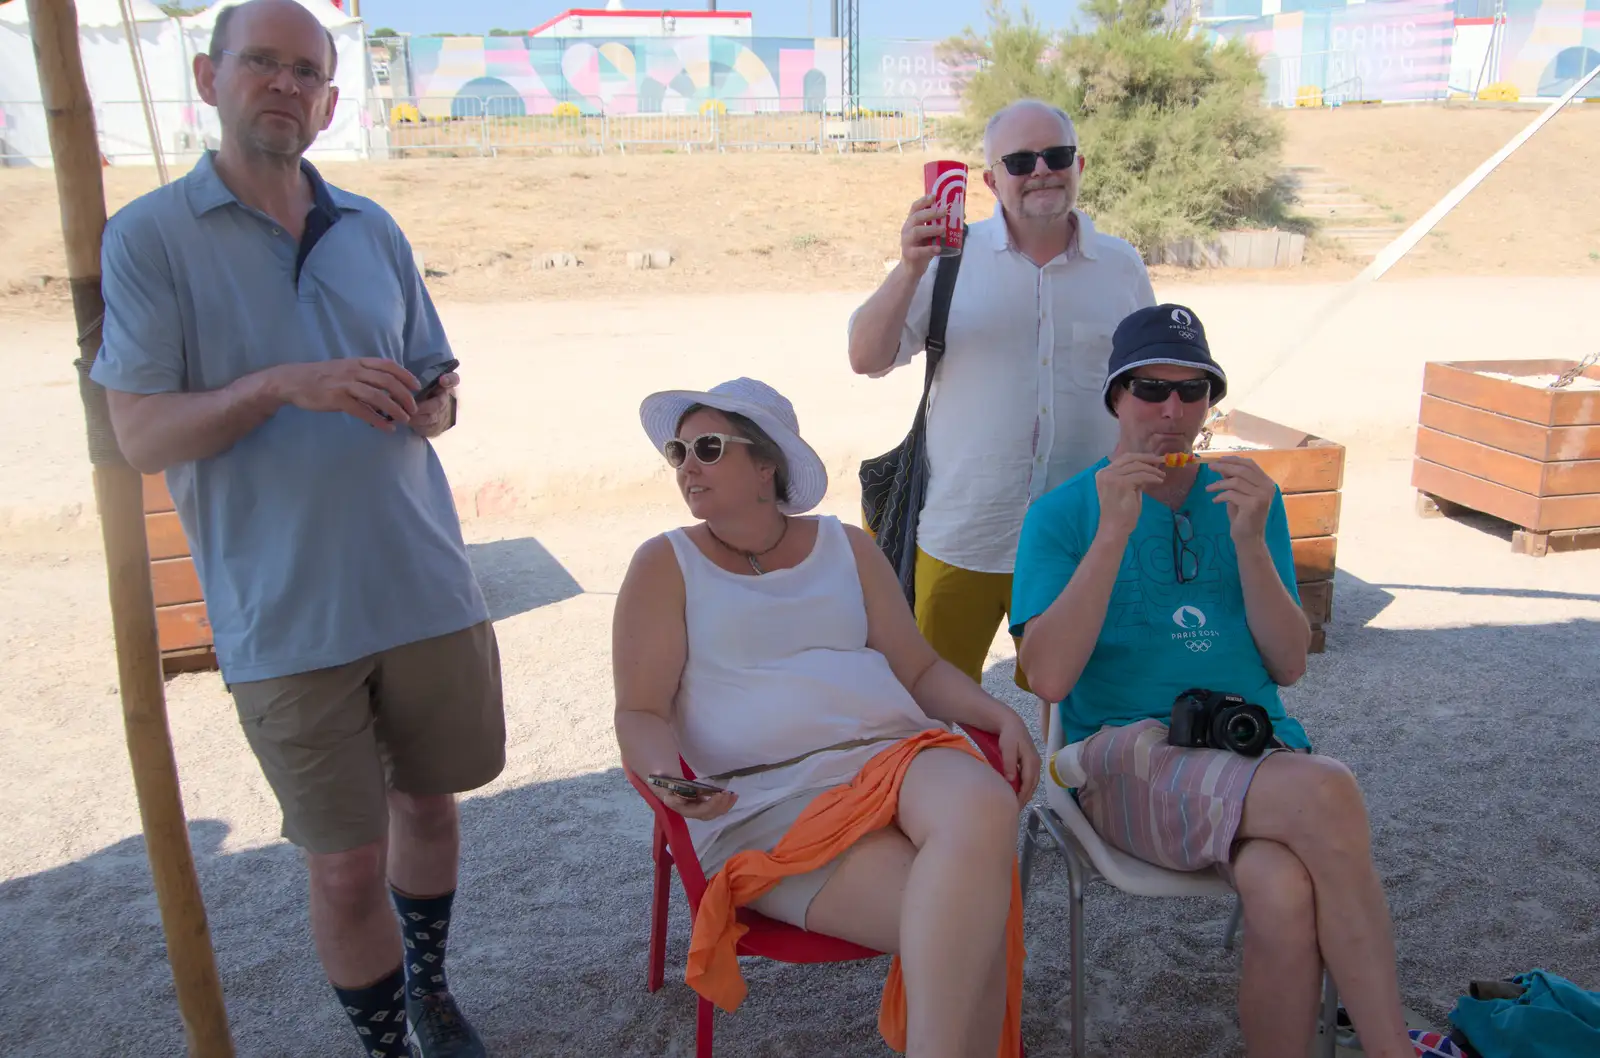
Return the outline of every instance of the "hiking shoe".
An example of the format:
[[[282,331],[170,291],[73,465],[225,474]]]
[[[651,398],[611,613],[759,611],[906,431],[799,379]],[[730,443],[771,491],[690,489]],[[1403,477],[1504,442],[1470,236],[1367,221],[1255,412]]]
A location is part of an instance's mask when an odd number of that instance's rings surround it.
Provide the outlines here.
[[[411,1034],[410,1048],[413,1058],[487,1058],[487,1052],[477,1033],[461,1014],[453,997],[448,991],[415,998],[408,995],[406,1005]]]

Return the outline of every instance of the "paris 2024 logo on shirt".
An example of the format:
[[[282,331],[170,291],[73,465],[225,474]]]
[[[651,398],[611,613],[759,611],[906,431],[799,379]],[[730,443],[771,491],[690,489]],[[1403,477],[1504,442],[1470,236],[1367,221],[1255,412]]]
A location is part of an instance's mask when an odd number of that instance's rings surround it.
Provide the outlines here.
[[[1211,649],[1211,640],[1219,635],[1218,631],[1206,628],[1208,621],[1206,614],[1196,605],[1186,604],[1177,608],[1172,615],[1172,620],[1181,631],[1171,633],[1171,639],[1182,641],[1191,652],[1202,653]]]

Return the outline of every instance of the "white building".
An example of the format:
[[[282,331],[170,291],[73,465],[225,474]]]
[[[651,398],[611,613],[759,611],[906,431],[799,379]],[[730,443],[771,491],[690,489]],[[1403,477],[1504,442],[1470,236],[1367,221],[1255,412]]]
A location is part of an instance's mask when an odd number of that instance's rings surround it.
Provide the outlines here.
[[[574,8],[567,11],[530,30],[527,35],[533,37],[573,38],[598,37],[608,38],[629,37],[720,36],[751,37],[753,33],[753,17],[749,11],[662,10],[626,10],[620,0],[611,0],[605,9]]]

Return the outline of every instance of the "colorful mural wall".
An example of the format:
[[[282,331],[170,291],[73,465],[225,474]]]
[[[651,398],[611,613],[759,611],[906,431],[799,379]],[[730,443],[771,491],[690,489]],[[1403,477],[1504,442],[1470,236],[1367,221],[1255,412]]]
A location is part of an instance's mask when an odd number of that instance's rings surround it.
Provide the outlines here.
[[[835,106],[843,92],[839,38],[647,37],[649,38],[413,37],[393,57],[382,44],[384,66],[401,61],[405,73],[393,79],[395,94],[413,97],[426,117],[473,116],[486,107],[500,114],[549,114],[564,102],[584,113],[692,113],[714,99],[730,110],[803,111]],[[1489,0],[1203,0],[1201,12],[1213,36],[1245,39],[1262,55],[1272,101],[1291,104],[1301,84],[1329,88],[1358,78],[1361,98],[1393,100],[1443,98],[1451,92],[1453,52],[1456,81],[1474,81],[1483,44],[1456,24],[1493,10]],[[1480,83],[1502,80],[1515,84],[1524,97],[1558,95],[1600,59],[1600,0],[1505,0],[1507,17],[1498,65]],[[935,41],[863,40],[860,68],[861,105],[875,108],[902,107],[915,100],[931,115],[958,113],[960,84],[965,72],[940,57]],[[1600,98],[1600,82],[1585,93]]]
[[[1357,98],[1394,100],[1442,98],[1448,91],[1455,18],[1453,0],[1375,0],[1354,5],[1282,12],[1267,16],[1212,25],[1217,36],[1245,39],[1259,54],[1276,59],[1264,65],[1269,81],[1269,99],[1291,102],[1300,85],[1313,85],[1325,89],[1343,85]]]
[[[1507,0],[1503,47],[1498,78],[1516,84],[1523,95],[1560,96],[1581,76],[1600,63],[1600,0]],[[1600,84],[1592,82],[1582,94],[1591,98],[1600,98]]]
[[[521,37],[412,38],[408,41],[410,94],[427,117],[475,112],[481,98],[500,113],[549,114],[561,103],[571,103],[585,113],[693,112],[712,99],[738,110],[819,110],[842,95],[841,42],[838,38],[684,37],[565,39]],[[879,40],[862,42],[860,90],[864,107],[923,99],[934,112],[952,112],[959,108],[953,70],[936,56],[934,42]]]
[[[1214,35],[1247,39],[1265,58],[1268,75],[1326,88],[1357,75],[1364,98],[1394,100],[1440,98],[1478,82],[1476,67],[1483,43],[1463,40],[1470,25],[1493,14],[1493,4],[1483,0],[1371,0],[1346,4],[1345,0],[1266,0],[1273,12],[1265,15],[1262,0],[1204,0],[1201,12]],[[1584,72],[1600,62],[1600,0],[1505,0],[1505,22],[1498,66],[1480,80],[1485,85],[1498,80],[1515,84],[1523,97],[1561,95]],[[1450,85],[1452,52],[1460,46],[1473,53],[1472,71],[1457,70],[1455,86]],[[1293,96],[1296,83],[1272,87],[1271,97]],[[1600,85],[1592,84],[1584,94],[1600,98]]]

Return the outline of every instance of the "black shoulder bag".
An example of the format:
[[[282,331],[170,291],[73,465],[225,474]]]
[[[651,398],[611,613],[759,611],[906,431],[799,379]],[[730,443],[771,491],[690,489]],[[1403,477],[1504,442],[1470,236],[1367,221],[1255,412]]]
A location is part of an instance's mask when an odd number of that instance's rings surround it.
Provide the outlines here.
[[[925,347],[926,367],[924,389],[911,430],[896,448],[875,458],[861,462],[859,474],[862,488],[863,517],[868,530],[873,533],[877,544],[895,568],[908,603],[915,606],[916,527],[925,499],[928,476],[926,445],[926,420],[935,371],[945,351],[945,334],[952,294],[962,255],[936,258],[930,322]]]

